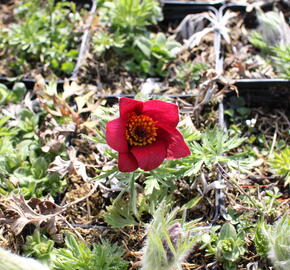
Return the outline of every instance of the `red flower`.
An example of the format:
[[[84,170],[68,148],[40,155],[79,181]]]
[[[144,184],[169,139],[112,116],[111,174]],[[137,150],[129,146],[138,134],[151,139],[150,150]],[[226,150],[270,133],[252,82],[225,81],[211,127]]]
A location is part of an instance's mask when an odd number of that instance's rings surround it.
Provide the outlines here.
[[[108,145],[118,152],[118,166],[120,171],[125,172],[130,172],[135,170],[139,167],[145,171],[149,171],[155,169],[162,163],[165,158],[174,159],[184,157],[189,155],[190,151],[181,134],[176,128],[179,121],[178,109],[177,105],[157,100],[152,100],[143,102],[127,98],[121,98],[119,103],[120,109],[120,117],[107,123],[106,130],[106,138]]]

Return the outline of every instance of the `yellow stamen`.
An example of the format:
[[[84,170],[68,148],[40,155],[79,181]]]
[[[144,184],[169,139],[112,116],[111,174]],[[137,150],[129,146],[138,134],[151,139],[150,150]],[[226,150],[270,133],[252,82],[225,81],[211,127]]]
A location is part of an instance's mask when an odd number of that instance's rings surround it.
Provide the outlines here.
[[[130,113],[126,127],[126,138],[130,146],[145,146],[149,144],[151,144],[156,141],[157,133],[157,129],[156,123],[151,117],[144,115],[138,115],[134,112]]]

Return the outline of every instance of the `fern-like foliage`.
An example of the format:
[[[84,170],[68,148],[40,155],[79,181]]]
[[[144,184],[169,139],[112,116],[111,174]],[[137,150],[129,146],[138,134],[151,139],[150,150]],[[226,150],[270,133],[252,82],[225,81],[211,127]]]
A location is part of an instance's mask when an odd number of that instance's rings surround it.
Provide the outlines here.
[[[68,235],[65,240],[66,248],[56,249],[54,251],[53,262],[54,266],[53,269],[62,270],[96,270],[100,269],[105,270],[126,270],[128,267],[128,262],[122,259],[123,252],[122,248],[115,244],[111,244],[107,241],[103,241],[99,244],[93,244],[92,250],[86,246],[84,242],[79,241],[74,235]]]
[[[138,225],[138,222],[134,216],[134,214],[131,205],[126,201],[122,199],[119,200],[114,202],[113,205],[107,207],[106,212],[103,216],[106,222],[113,228],[121,228],[127,226],[134,225]]]
[[[242,153],[236,153],[232,151],[234,149],[240,146],[245,140],[245,138],[241,138],[237,135],[233,135],[229,132],[225,132],[219,129],[216,128],[212,129],[208,129],[201,135],[201,139],[198,141],[193,141],[189,143],[190,149],[192,154],[182,160],[183,166],[181,167],[184,172],[184,176],[191,176],[195,175],[199,173],[203,166],[211,170],[219,163],[224,163],[230,169],[236,169],[245,170],[249,168],[250,166],[249,162]]]

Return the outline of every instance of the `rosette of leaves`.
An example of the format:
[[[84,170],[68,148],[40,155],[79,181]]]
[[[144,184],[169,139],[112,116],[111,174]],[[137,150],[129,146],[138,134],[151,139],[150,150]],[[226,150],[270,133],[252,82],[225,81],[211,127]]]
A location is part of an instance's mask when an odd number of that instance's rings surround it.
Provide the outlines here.
[[[48,173],[47,171],[49,164],[54,158],[54,153],[43,153],[41,149],[41,143],[37,135],[39,128],[40,120],[43,113],[41,112],[36,113],[25,107],[20,101],[24,99],[26,88],[23,83],[16,83],[10,91],[6,86],[0,84],[0,104],[8,105],[3,110],[3,116],[0,112],[0,193],[5,194],[19,189],[25,197],[33,197],[42,196],[49,193],[53,196],[60,192],[64,182],[62,182],[59,176],[53,173]]]
[[[40,150],[39,141],[34,138],[26,139],[16,144],[15,139],[6,136],[1,138],[0,139],[0,166],[1,170],[0,177],[0,192],[4,194],[17,189],[21,190],[25,197],[42,196],[48,193],[48,192],[53,195],[57,194],[63,186],[61,179],[55,174],[47,173],[47,168],[53,157],[49,154],[43,154]]]
[[[100,30],[94,35],[92,39],[93,49],[94,52],[97,56],[101,56],[103,53],[111,48],[121,48],[125,45],[126,39],[125,35],[121,34],[117,32],[115,33],[111,33],[107,31],[103,30]]]
[[[24,254],[27,256],[36,258],[46,265],[49,265],[50,261],[50,258],[53,250],[54,242],[53,240],[47,238],[44,234],[40,234],[39,230],[35,230],[34,234],[26,238],[26,242],[24,246]]]
[[[117,0],[115,1],[106,1],[99,10],[99,16],[101,21],[102,27],[93,37],[93,50],[96,55],[100,56],[109,50],[119,58],[118,63],[122,63],[124,68],[129,72],[136,73],[140,76],[159,76],[163,77],[167,75],[166,68],[170,61],[175,58],[182,45],[172,38],[168,38],[162,33],[154,34],[150,34],[146,26],[158,24],[156,23],[162,19],[162,14],[159,2],[155,0]]]
[[[142,76],[148,75],[153,76],[159,76],[163,77],[167,75],[166,67],[177,55],[181,48],[181,44],[172,38],[171,37],[167,37],[162,33],[148,35],[148,33],[136,36],[132,39],[127,35],[117,32],[111,33],[101,30],[93,36],[93,51],[98,56],[102,55],[106,50],[112,49],[121,60],[125,69],[129,72],[138,74]],[[199,79],[199,72],[203,69],[200,67],[194,66],[190,72],[194,72],[196,74],[191,79]]]
[[[112,1],[106,1],[103,5],[103,7],[100,11],[102,20],[110,23],[114,31],[118,30],[129,35],[133,32],[144,31],[149,24],[155,24],[162,19],[162,13],[159,2],[155,0],[116,0]]]
[[[177,55],[181,48],[181,44],[172,38],[171,37],[167,38],[162,32],[157,34],[151,34],[149,37],[145,36],[140,36],[135,39],[131,47],[124,48],[125,54],[130,55],[130,60],[126,61],[124,65],[126,69],[130,72],[136,72],[142,75],[159,76],[163,77],[167,75],[166,67]]]
[[[218,236],[215,232],[216,228],[213,229],[212,234],[207,234],[203,235],[202,240],[204,244],[202,248],[206,248],[207,255],[215,255],[218,262],[222,263],[224,269],[228,270],[237,269],[237,264],[241,257],[245,252],[244,244],[245,246],[244,237],[244,232],[237,233],[233,225],[229,223],[225,223],[222,227]]]
[[[278,220],[272,225],[263,224],[262,230],[266,237],[268,242],[268,247],[269,249],[267,255],[270,260],[277,270],[290,270],[290,219],[289,215],[286,214]]]
[[[270,158],[270,164],[274,171],[277,176],[284,177],[285,179],[285,186],[288,184],[290,184],[290,146],[285,147],[280,153],[274,152],[274,156],[271,160]]]

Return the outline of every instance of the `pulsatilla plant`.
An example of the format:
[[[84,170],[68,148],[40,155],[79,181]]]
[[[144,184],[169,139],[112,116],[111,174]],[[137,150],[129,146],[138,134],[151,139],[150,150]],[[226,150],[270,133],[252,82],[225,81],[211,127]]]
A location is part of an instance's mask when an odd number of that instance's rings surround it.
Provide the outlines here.
[[[176,214],[181,210],[177,208],[166,215],[168,208],[163,201],[156,211],[152,220],[147,229],[147,239],[143,250],[144,254],[141,262],[142,266],[141,270],[165,270],[182,269],[181,263],[183,262],[195,243],[197,243],[200,233],[194,233],[201,230],[196,225],[197,219],[185,224],[184,219],[176,219]]]
[[[123,172],[130,172],[135,170],[139,167],[145,171],[149,171],[155,169],[162,163],[165,158],[174,159],[184,157],[189,155],[190,151],[181,134],[176,128],[179,121],[178,109],[177,105],[157,100],[152,100],[144,102],[126,98],[120,98],[120,117],[107,123],[106,130],[106,138],[108,145],[118,152],[118,162],[119,170]]]
[[[285,214],[285,215],[275,222],[272,226],[268,224],[268,226],[264,223],[262,227],[262,231],[264,234],[268,242],[268,251],[267,255],[270,260],[277,270],[286,270],[290,269],[290,219],[289,215]]]
[[[9,251],[5,250],[0,247],[0,259],[1,269],[5,269],[22,270],[49,270],[49,268],[48,267],[43,265],[34,259],[22,257],[15,254],[10,253]]]

